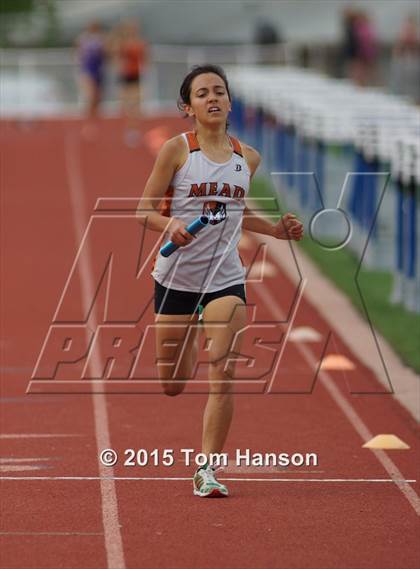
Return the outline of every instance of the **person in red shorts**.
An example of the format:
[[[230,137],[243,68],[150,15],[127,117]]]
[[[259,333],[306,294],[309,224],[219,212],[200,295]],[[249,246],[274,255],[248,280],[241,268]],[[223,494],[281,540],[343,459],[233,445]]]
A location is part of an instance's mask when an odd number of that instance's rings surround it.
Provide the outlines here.
[[[139,137],[138,128],[138,119],[140,115],[141,103],[141,87],[142,77],[146,63],[147,55],[147,45],[141,38],[138,30],[138,26],[133,22],[126,22],[119,27],[114,47],[114,53],[116,57],[120,87],[122,115],[126,118],[126,124],[125,141],[128,146],[136,146]]]

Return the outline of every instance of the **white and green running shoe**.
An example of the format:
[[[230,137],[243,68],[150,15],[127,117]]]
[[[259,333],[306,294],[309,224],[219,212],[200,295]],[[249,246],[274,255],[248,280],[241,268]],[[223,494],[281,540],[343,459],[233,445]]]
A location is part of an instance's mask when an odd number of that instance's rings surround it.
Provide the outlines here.
[[[215,470],[210,466],[199,468],[196,472],[193,479],[193,494],[200,497],[223,497],[228,496],[228,492],[227,488],[216,480],[215,475]]]

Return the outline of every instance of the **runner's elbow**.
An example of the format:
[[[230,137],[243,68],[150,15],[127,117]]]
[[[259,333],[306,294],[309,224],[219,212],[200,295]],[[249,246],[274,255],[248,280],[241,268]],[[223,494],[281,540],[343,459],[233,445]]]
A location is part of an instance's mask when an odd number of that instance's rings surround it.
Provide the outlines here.
[[[150,212],[151,208],[151,206],[146,199],[141,199],[137,207],[136,213],[136,217],[140,223],[142,225],[146,225],[148,213]]]

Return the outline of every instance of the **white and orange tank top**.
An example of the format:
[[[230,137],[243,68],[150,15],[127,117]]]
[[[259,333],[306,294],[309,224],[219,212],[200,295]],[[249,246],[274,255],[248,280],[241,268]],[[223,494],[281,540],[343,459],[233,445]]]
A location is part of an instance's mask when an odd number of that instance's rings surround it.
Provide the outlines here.
[[[232,157],[226,163],[217,163],[209,159],[201,150],[195,133],[190,132],[182,134],[189,149],[189,154],[185,163],[176,173],[161,204],[161,214],[183,220],[187,225],[203,214],[209,217],[209,223],[189,245],[180,248],[167,258],[158,253],[152,274],[155,280],[165,287],[177,290],[206,293],[218,291],[233,285],[245,283],[245,272],[238,251],[245,200],[249,190],[250,180],[250,171],[238,140],[229,136],[232,149]]]

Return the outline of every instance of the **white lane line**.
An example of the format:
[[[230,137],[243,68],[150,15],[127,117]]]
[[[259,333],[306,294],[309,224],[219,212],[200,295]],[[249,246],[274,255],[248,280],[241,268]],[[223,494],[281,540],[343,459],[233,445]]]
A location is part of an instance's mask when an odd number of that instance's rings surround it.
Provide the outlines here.
[[[17,458],[11,457],[2,457],[0,460],[0,473],[13,472],[19,472],[41,470],[45,470],[51,468],[46,462],[53,460],[57,460],[54,458],[43,458],[39,457],[31,458],[25,458],[21,457]],[[37,465],[32,463],[42,463]]]
[[[21,531],[11,532],[4,532],[0,531],[0,535],[5,536],[64,536],[103,536],[103,533],[93,532],[28,532]]]
[[[34,462],[42,462],[52,460],[57,460],[54,458],[43,458],[39,457],[33,458],[12,458],[6,457],[8,458],[0,458],[0,465],[3,464],[13,464],[17,463]]]
[[[10,465],[0,465],[0,472],[13,472],[28,471],[43,470],[48,469],[48,466],[25,465],[14,465],[8,464]]]
[[[50,438],[71,437],[80,437],[85,435],[73,434],[44,434],[24,433],[17,434],[0,434],[0,439],[11,439],[42,438]]]
[[[403,479],[397,480],[394,478],[387,479],[343,478],[256,478],[234,477],[220,477],[217,479],[226,481],[259,482],[285,482],[292,483],[296,482],[319,483],[390,483],[394,484],[397,482],[402,485],[412,484],[418,481],[414,479]],[[7,476],[0,476],[0,480],[15,481],[95,481],[99,480],[126,481],[192,481],[192,477],[124,477],[72,476],[23,476],[19,477]]]
[[[105,478],[106,469],[98,459],[99,467],[102,513],[108,569],[126,569],[118,511],[118,505],[114,480]],[[68,134],[65,140],[65,159],[70,197],[73,213],[72,217],[74,223],[75,237],[77,245],[81,245],[87,224],[88,216],[84,193],[80,160],[78,153],[79,147],[76,135]],[[102,393],[94,393],[92,397],[96,439],[98,454],[105,448],[111,448],[108,417],[106,405],[106,396]],[[91,272],[90,257],[88,253],[79,259],[82,300],[86,308],[89,299],[94,298],[94,285]],[[93,357],[89,358],[92,377],[101,377],[100,355],[95,350]],[[96,331],[98,323],[93,308],[91,324]]]
[[[361,438],[365,442],[373,438],[373,435],[352,405],[344,396],[339,389],[330,375],[324,370],[320,370],[318,375],[323,384],[332,398],[342,411]],[[397,467],[384,451],[378,450],[370,449],[406,498],[417,514],[420,516],[420,499],[416,492],[409,486],[401,482],[405,478]],[[271,314],[276,320],[285,321],[285,316],[278,304],[278,299],[269,291],[267,287],[259,286],[255,286],[254,290],[265,303]],[[318,364],[317,360],[308,347],[301,343],[297,343],[296,346],[312,369],[317,369]]]

